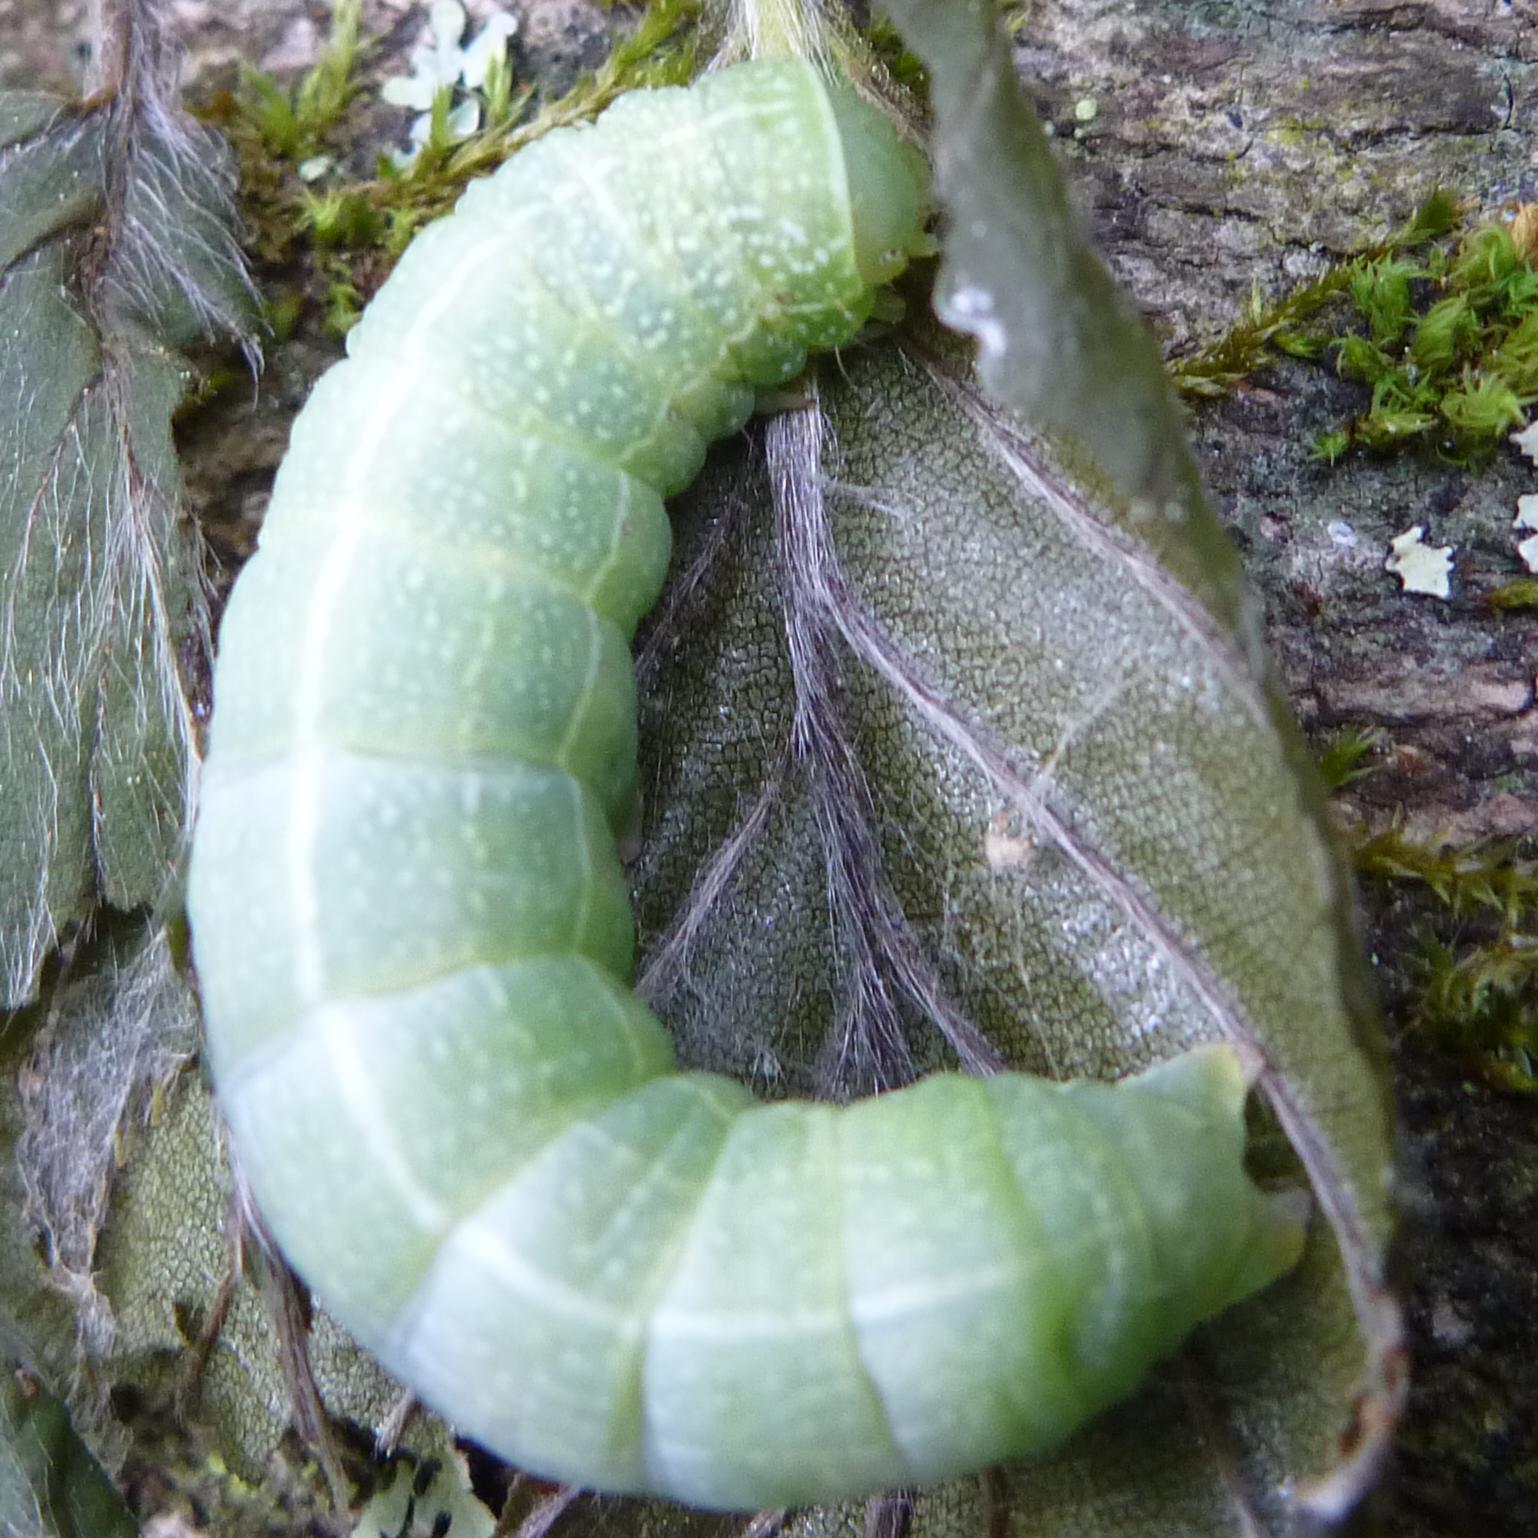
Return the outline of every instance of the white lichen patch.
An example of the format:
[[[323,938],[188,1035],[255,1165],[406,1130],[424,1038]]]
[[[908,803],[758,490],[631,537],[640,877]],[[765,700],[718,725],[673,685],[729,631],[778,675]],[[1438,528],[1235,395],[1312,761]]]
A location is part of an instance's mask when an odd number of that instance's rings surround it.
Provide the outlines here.
[[[1531,460],[1538,463],[1538,418],[1521,431],[1510,435],[1510,441]]]
[[[433,105],[442,92],[476,91],[485,86],[490,72],[505,61],[508,42],[517,30],[517,17],[503,10],[493,11],[480,31],[471,41],[463,42],[467,21],[465,9],[459,0],[435,0],[428,9],[428,36],[410,53],[411,74],[387,77],[381,84],[381,99],[390,105],[409,109],[418,114],[411,124],[409,149],[392,152],[391,159],[399,169],[411,164],[430,137]],[[481,124],[481,102],[469,94],[450,106],[447,123],[450,139],[459,140],[469,137]]]
[[[1538,493],[1519,496],[1514,526],[1520,529],[1538,531]],[[1517,553],[1530,572],[1538,573],[1538,532],[1533,532],[1517,544]]]
[[[984,855],[988,867],[996,872],[1025,870],[1035,861],[1039,847],[1036,839],[1029,829],[1022,831],[1008,813],[999,812],[991,819],[984,837]]]
[[[1400,577],[1403,591],[1424,594],[1445,600],[1450,597],[1450,575],[1452,571],[1454,546],[1435,547],[1424,544],[1424,525],[1416,525],[1390,540],[1391,553],[1385,563],[1385,569]]]

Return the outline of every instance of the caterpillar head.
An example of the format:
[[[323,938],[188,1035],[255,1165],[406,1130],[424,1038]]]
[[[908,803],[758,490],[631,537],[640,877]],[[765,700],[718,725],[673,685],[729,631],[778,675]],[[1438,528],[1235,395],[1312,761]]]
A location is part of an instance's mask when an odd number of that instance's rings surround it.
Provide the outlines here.
[[[860,276],[874,288],[895,279],[915,256],[929,254],[933,247],[923,229],[930,207],[930,174],[923,156],[896,135],[886,117],[846,88],[838,87],[829,91],[844,157],[853,244]]]

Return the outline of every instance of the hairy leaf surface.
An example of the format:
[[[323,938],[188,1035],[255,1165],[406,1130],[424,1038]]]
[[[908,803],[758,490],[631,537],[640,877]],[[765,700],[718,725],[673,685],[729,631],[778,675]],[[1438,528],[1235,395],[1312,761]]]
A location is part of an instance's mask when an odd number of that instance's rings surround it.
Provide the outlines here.
[[[157,903],[174,871],[192,777],[191,717],[183,683],[183,655],[200,656],[206,643],[197,549],[178,510],[179,482],[169,424],[190,377],[176,350],[208,330],[244,331],[246,298],[217,151],[167,103],[168,67],[157,31],[133,8],[116,77],[85,105],[26,92],[0,96],[0,331],[6,342],[0,365],[0,740],[0,1003],[13,1007],[32,997],[48,950],[100,900],[124,908]]]
[[[195,1020],[189,987],[173,967],[162,928],[193,784],[192,708],[184,674],[206,647],[198,546],[183,516],[170,422],[191,375],[175,350],[211,333],[247,336],[250,299],[232,225],[222,150],[176,106],[174,60],[153,8],[128,0],[107,8],[95,92],[82,103],[34,92],[0,93],[0,465],[0,1010],[28,1006],[0,1018],[0,1147],[6,1173],[0,1184],[0,1353],[24,1374],[0,1437],[9,1468],[54,1465],[58,1482],[16,1492],[54,1532],[109,1532],[128,1515],[95,1507],[90,1478],[74,1476],[71,1432],[51,1394],[67,1395],[75,1426],[114,1467],[124,1444],[104,1412],[115,1323],[111,1285],[99,1290],[95,1270],[114,1175],[165,1083],[192,1051]]]

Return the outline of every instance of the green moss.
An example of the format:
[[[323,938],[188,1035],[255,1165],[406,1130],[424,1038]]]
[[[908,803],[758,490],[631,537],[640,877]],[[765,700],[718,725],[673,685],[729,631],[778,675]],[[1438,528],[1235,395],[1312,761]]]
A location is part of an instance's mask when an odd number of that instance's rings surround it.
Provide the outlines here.
[[[262,309],[263,318],[273,340],[280,344],[292,338],[296,332],[303,312],[303,297],[295,290],[285,290],[275,294],[264,303]]]
[[[1412,315],[1411,280],[1423,276],[1423,270],[1414,261],[1386,257],[1351,269],[1347,287],[1351,300],[1367,321],[1369,335],[1374,343],[1390,345],[1399,341],[1410,325]]]
[[[1333,464],[1352,446],[1382,452],[1422,443],[1461,463],[1478,461],[1521,423],[1538,396],[1538,269],[1526,241],[1520,248],[1509,225],[1486,222],[1454,241],[1449,238],[1460,211],[1446,193],[1437,192],[1405,227],[1378,246],[1335,265],[1310,283],[1268,304],[1253,298],[1248,313],[1225,337],[1172,366],[1175,383],[1189,395],[1218,395],[1230,390],[1278,349],[1300,357],[1332,357],[1338,374],[1368,387],[1366,409],[1319,440],[1314,452]],[[1332,326],[1319,324],[1333,308]]]
[[[1007,37],[1012,40],[1022,35],[1029,23],[1034,7],[1033,0],[995,0],[1000,16],[1001,25]]]
[[[1538,577],[1523,577],[1506,582],[1489,594],[1487,601],[1490,607],[1498,611],[1513,610],[1524,610],[1538,608]]]
[[[1368,761],[1383,748],[1387,740],[1386,734],[1379,728],[1347,728],[1334,736],[1324,747],[1317,760],[1318,768],[1328,794],[1377,772],[1381,766]]]
[[[897,84],[921,96],[927,89],[927,73],[920,59],[909,50],[894,24],[882,14],[872,18],[865,35],[873,53]],[[1020,7],[1017,15],[1005,14],[1003,24],[1009,35],[1014,37],[1027,18],[1029,7]]]
[[[386,227],[382,216],[366,196],[354,189],[338,189],[314,193],[306,189],[301,193],[300,226],[309,231],[317,245],[328,248],[357,249],[377,243]]]
[[[1366,876],[1383,880],[1409,882],[1425,886],[1456,916],[1461,917],[1480,910],[1494,910],[1513,923],[1538,914],[1538,867],[1530,860],[1516,859],[1518,846],[1510,843],[1485,843],[1461,848],[1432,845],[1407,839],[1399,829],[1386,830],[1363,840],[1354,851],[1358,870]]]
[[[361,0],[336,0],[330,34],[314,65],[298,82],[288,87],[255,69],[244,69],[237,92],[216,100],[203,114],[227,135],[238,159],[241,210],[248,233],[247,242],[259,263],[282,267],[292,259],[297,238],[314,225],[304,215],[309,192],[300,171],[323,155],[358,90],[357,67],[370,45],[360,32]]]
[[[1311,448],[1311,456],[1333,465],[1348,451],[1351,442],[1349,433],[1341,429],[1330,429],[1318,435]]]
[[[1470,365],[1463,369],[1460,386],[1446,390],[1441,401],[1441,413],[1457,435],[1472,441],[1487,440],[1493,443],[1524,422],[1525,408],[1536,396],[1527,392],[1520,393],[1494,368],[1487,369]]]
[[[1423,960],[1423,991],[1417,1013],[1417,1024],[1499,1086],[1525,1093],[1538,1092],[1538,934],[1504,934],[1488,942],[1464,948],[1427,940]]]
[[[1422,940],[1415,966],[1419,990],[1412,1023],[1463,1063],[1502,1087],[1527,1093],[1538,1091],[1538,861],[1525,857],[1521,843],[1489,843],[1460,849],[1416,843],[1392,828],[1359,842],[1354,852],[1358,871],[1371,882],[1423,888],[1437,899],[1453,930],[1430,933]]]
[[[294,87],[285,87],[264,73],[248,67],[242,71],[238,110],[274,156],[297,166],[321,150],[327,133],[342,120],[357,88],[355,70],[365,46],[361,39],[361,0],[337,0],[332,13],[331,33],[315,64]]]
[[[343,258],[332,256],[320,259],[317,267],[327,279],[322,317],[322,329],[335,336],[345,336],[361,317],[366,300],[354,280],[352,270]]]
[[[448,97],[443,92],[434,105],[434,120],[429,142],[408,168],[399,172],[382,163],[377,180],[359,184],[355,190],[368,197],[385,220],[384,250],[397,256],[421,225],[448,211],[469,181],[493,170],[511,155],[555,128],[589,120],[627,90],[687,83],[697,71],[697,38],[694,28],[701,11],[700,0],[651,0],[633,33],[617,42],[604,65],[525,121],[521,116],[532,100],[531,91],[514,92],[510,72],[496,72],[482,91],[483,127],[463,141],[451,141],[447,132]]]

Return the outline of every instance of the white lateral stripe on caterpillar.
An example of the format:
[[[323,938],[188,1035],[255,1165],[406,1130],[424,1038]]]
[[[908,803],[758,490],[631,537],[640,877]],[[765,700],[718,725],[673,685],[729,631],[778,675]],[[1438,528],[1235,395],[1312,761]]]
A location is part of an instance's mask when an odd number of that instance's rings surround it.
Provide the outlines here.
[[[1294,1260],[1301,1239],[1244,1176],[1242,1073],[1227,1049],[1201,1049],[1117,1086],[945,1075],[847,1108],[757,1104],[741,1085],[678,1071],[664,1030],[628,990],[634,930],[613,836],[634,795],[636,710],[628,641],[662,585],[670,539],[661,500],[694,475],[707,440],[740,426],[755,393],[856,334],[882,285],[921,247],[921,178],[884,119],[802,63],[741,65],[694,87],[625,97],[590,129],[559,131],[466,195],[459,210],[415,242],[298,420],[257,553],[238,583],[223,626],[212,735],[188,894],[212,1066],[242,1166],[284,1252],[339,1320],[430,1403],[501,1455],[547,1477],[737,1509],[824,1501],[943,1477],[1052,1446],[1129,1389],[1198,1322],[1268,1281]]]

